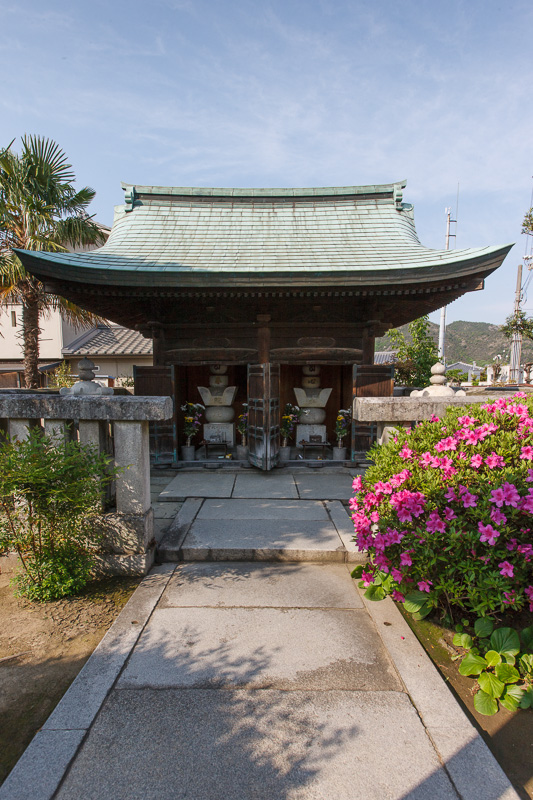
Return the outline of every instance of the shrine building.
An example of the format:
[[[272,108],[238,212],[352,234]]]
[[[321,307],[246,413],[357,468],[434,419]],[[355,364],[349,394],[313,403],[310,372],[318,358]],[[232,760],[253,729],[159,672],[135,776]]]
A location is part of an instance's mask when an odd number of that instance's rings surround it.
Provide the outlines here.
[[[280,408],[295,400],[294,387],[302,387],[302,372],[321,374],[318,386],[332,388],[325,407],[325,430],[331,439],[338,409],[351,407],[355,374],[376,386],[386,381],[391,369],[374,366],[374,338],[450,303],[465,293],[482,289],[485,278],[500,266],[512,245],[447,251],[422,247],[416,234],[412,205],[403,201],[404,181],[386,185],[299,189],[219,189],[123,185],[126,204],[116,207],[111,235],[101,249],[79,253],[16,251],[27,270],[45,283],[46,290],[153,339],[154,366],[139,369],[136,394],[173,394],[177,410],[184,401],[201,402],[198,387],[213,385],[209,378],[223,365],[230,385],[236,387],[233,405],[249,401],[251,462],[268,469],[275,462]],[[176,412],[176,432],[179,437],[180,419]]]

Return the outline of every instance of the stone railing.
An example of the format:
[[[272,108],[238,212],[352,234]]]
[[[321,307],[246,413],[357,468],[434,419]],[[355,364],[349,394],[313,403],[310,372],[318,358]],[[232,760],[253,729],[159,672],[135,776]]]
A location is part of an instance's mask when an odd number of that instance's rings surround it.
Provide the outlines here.
[[[50,394],[20,394],[16,392],[0,392],[0,427],[12,438],[25,439],[31,426],[41,425],[47,435],[56,438],[70,437],[75,429],[80,443],[94,445],[99,452],[110,452],[119,471],[114,488],[116,508],[109,513],[103,513],[98,519],[104,538],[103,551],[98,560],[100,572],[110,574],[145,574],[152,565],[154,556],[154,528],[150,489],[149,422],[172,418],[172,401],[170,397],[156,397],[77,395],[65,396]]]
[[[477,403],[487,402],[489,398],[485,395],[456,396],[432,396],[411,397],[354,398],[353,417],[357,422],[376,423],[377,427],[377,444],[386,444],[394,431],[400,427],[410,427],[414,423],[428,419],[433,415],[441,417],[449,406],[465,406]]]

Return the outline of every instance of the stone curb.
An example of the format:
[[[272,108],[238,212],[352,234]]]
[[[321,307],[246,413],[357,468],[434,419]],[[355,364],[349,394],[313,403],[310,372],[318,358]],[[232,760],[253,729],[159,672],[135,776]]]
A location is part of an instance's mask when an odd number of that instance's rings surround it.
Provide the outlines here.
[[[165,564],[155,568],[145,577],[39,732],[35,736],[0,788],[0,800],[51,800],[69,766],[79,749],[89,729],[115,682],[175,570],[175,564]]]
[[[468,719],[416,637],[390,597],[380,601],[368,601],[360,591],[365,606],[396,668],[436,750],[461,800],[521,800],[506,775],[482,738]]]
[[[368,557],[366,553],[359,550],[353,538],[354,534],[353,524],[341,501],[337,500],[323,502],[346,551],[346,563],[361,564],[367,563]]]
[[[157,548],[157,558],[162,562],[177,562],[182,559],[181,546],[186,536],[204,501],[204,498],[197,498],[189,497],[185,501],[172,522]]]

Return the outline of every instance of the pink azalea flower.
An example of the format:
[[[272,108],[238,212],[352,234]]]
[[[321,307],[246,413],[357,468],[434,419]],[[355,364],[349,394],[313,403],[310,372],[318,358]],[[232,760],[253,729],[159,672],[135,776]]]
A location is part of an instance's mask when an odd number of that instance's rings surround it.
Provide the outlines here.
[[[363,481],[362,476],[356,476],[353,481],[352,486],[352,487],[354,491],[360,491],[363,487]]]
[[[372,523],[376,523],[379,522],[380,516],[379,512],[377,511],[373,511],[370,515],[370,519]]]
[[[447,521],[451,521],[452,520],[457,519],[457,515],[451,507],[445,507],[444,512],[444,516]]]
[[[373,574],[368,572],[363,571],[361,577],[361,579],[365,588],[369,587],[373,582]]]
[[[399,451],[399,456],[404,459],[411,459],[413,455],[413,451],[409,448],[405,446]]]
[[[401,583],[403,578],[403,573],[397,568],[392,568],[391,573],[391,574],[393,578],[397,583]]]
[[[505,577],[510,577],[511,579],[514,575],[514,566],[507,561],[503,561],[498,564],[500,568],[500,574]]]
[[[393,488],[389,482],[377,481],[374,487],[375,490],[384,494],[392,494]]]
[[[403,594],[397,590],[395,589],[391,592],[391,596],[394,601],[402,603],[405,602],[405,598]]]
[[[462,496],[463,506],[465,509],[471,507],[477,507],[477,495],[472,494],[467,492]]]
[[[470,461],[470,465],[475,469],[479,469],[482,466],[483,462],[483,457],[479,454],[475,454],[477,455],[472,456]]]
[[[516,508],[521,498],[513,483],[512,484],[505,482],[502,487],[504,497],[504,501],[505,505],[512,506]]]
[[[457,443],[454,438],[450,436],[443,439],[434,446],[434,448],[437,452],[448,451],[457,449]]]
[[[389,530],[388,535],[388,541],[389,545],[399,544],[406,534],[404,532],[400,532],[395,529],[392,530]]]
[[[473,424],[478,421],[477,418],[474,418],[467,415],[465,415],[458,418],[458,423],[463,426],[468,426]]]
[[[427,592],[429,593],[431,590],[432,582],[423,580],[418,582],[418,587],[420,591]]]
[[[431,533],[439,532],[443,533],[446,529],[445,524],[441,519],[437,511],[430,512],[430,514],[426,524],[426,529]]]
[[[392,476],[389,482],[393,488],[398,488],[411,477],[411,471],[405,469],[398,473]]]
[[[528,476],[525,478],[526,482],[533,482],[533,469],[529,467],[528,472]]]
[[[400,554],[400,565],[405,566],[411,566],[412,564],[412,560],[410,555],[413,551],[414,550],[410,550],[408,551],[404,551],[406,552]]]
[[[500,533],[493,528],[491,524],[484,525],[480,520],[478,523],[478,530],[480,533],[480,542],[487,542],[489,545],[494,546],[498,537],[500,536]]]
[[[353,498],[350,498],[348,502],[349,508],[353,511],[358,510],[359,506],[357,499],[352,497]]]
[[[494,452],[492,452],[485,460],[485,464],[491,469],[499,467],[505,467],[505,459]]]
[[[424,467],[427,467],[432,466],[431,465],[433,458],[432,454],[428,451],[427,451],[422,454],[422,455],[419,460],[419,464]]]
[[[496,524],[507,524],[507,517],[497,508],[493,508],[490,515],[492,521]]]
[[[458,453],[458,459],[461,460],[467,460],[467,454],[464,452],[462,451]]]
[[[506,549],[511,552],[517,548],[518,541],[515,537],[508,542],[506,544]]]
[[[529,445],[525,445],[521,449],[520,459],[525,460],[532,460],[533,458],[533,447]]]
[[[513,589],[510,593],[505,591],[503,593],[505,598],[504,600],[504,604],[513,604],[516,600],[516,593]]]
[[[440,418],[437,416],[433,414],[432,414],[430,418],[430,422],[435,423],[440,421]]]
[[[502,507],[504,503],[504,495],[502,487],[498,487],[497,489],[491,491],[491,497],[489,501],[490,503],[494,503],[498,508]]]
[[[529,611],[533,611],[533,586],[531,585],[530,585],[524,589],[524,594],[525,594],[529,601]]]
[[[387,573],[389,572],[390,565],[390,561],[387,557],[380,553],[377,553],[375,557],[375,562],[378,567],[383,571]]]
[[[451,501],[457,501],[457,497],[455,492],[453,488],[451,486],[446,492],[444,496],[446,500]]]

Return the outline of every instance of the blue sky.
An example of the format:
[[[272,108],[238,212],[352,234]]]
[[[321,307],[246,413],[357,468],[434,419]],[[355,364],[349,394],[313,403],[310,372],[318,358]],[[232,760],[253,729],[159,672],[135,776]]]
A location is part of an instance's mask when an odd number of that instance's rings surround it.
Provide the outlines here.
[[[372,0],[152,0],[148,2],[0,0],[0,48],[3,68],[0,89],[0,145],[29,132],[54,138],[70,157],[80,185],[91,185],[98,192],[92,208],[98,220],[111,225],[114,205],[122,202],[121,180],[138,184],[220,186],[328,186],[390,182],[407,178],[404,200],[413,203],[419,239],[428,247],[444,248],[446,206],[455,210],[459,183],[458,248],[516,243],[501,269],[488,279],[485,291],[467,295],[448,307],[448,321],[463,319],[501,323],[512,310],[517,266],[526,251],[526,237],[520,235],[522,217],[530,205],[533,180],[531,72],[533,5],[530,0],[446,0]],[[533,293],[525,308],[533,314]]]

